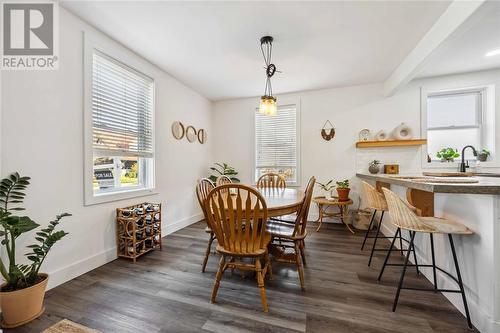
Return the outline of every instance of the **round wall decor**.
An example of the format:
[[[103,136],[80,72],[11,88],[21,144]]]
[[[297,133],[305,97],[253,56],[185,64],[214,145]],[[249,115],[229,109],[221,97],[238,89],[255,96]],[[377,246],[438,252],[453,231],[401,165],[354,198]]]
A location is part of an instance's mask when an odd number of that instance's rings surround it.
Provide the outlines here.
[[[197,134],[196,129],[192,126],[188,126],[186,129],[186,137],[188,141],[192,143],[193,142],[197,139]]]
[[[171,127],[172,133],[173,136],[178,140],[182,139],[184,137],[185,131],[184,125],[180,122],[178,121],[174,121],[176,122],[173,122]]]
[[[198,135],[197,133],[198,141],[202,144],[204,144],[205,143],[207,139],[207,135],[205,130],[204,129],[200,129],[199,131],[198,129]]]

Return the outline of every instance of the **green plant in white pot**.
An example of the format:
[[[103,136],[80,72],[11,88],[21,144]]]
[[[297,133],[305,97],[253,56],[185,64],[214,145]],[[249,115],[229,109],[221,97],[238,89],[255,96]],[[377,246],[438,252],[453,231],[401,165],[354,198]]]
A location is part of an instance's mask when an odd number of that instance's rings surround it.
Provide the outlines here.
[[[17,206],[23,202],[30,178],[21,176],[16,172],[0,181],[0,234],[2,253],[5,248],[6,258],[5,262],[0,256],[0,273],[5,281],[0,287],[0,303],[3,318],[2,326],[6,328],[20,326],[40,316],[43,312],[43,301],[48,280],[48,275],[39,271],[48,253],[56,242],[63,238],[67,233],[61,230],[55,230],[61,219],[71,214],[65,213],[56,216],[55,220],[51,221],[48,226],[36,233],[35,239],[37,243],[27,246],[32,251],[25,254],[28,263],[22,264],[16,264],[16,239],[23,234],[35,229],[40,226],[27,216],[18,216],[14,213],[25,209]]]

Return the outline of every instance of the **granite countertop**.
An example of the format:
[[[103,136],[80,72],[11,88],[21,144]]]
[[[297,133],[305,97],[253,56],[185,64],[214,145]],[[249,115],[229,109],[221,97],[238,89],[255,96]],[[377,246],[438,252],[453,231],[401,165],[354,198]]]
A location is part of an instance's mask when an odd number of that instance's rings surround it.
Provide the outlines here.
[[[445,183],[431,182],[438,177],[423,176],[422,174],[416,174],[404,175],[373,174],[357,173],[356,176],[360,178],[377,181],[425,191],[437,193],[453,193],[476,194],[495,194],[500,195],[500,178],[475,176],[473,177],[464,177],[458,179],[473,180],[478,180],[474,183]],[[445,181],[447,177],[439,177],[438,180]],[[447,179],[457,179],[457,177],[450,177]],[[412,177],[416,177],[418,179],[412,179]]]

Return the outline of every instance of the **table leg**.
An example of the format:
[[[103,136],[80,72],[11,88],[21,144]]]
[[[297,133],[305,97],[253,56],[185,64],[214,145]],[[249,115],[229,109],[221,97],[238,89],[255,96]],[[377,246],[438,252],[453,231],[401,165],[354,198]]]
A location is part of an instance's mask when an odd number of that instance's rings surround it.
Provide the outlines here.
[[[349,231],[353,234],[355,233],[348,224],[348,223],[344,221],[344,212],[347,211],[347,206],[341,205],[339,205],[340,213],[340,218],[342,223],[345,224],[345,225]]]
[[[316,222],[320,221],[319,222],[319,225],[317,229],[316,228],[317,233],[320,229],[322,225],[323,221],[323,212],[322,205],[318,204],[319,216],[317,221]]]

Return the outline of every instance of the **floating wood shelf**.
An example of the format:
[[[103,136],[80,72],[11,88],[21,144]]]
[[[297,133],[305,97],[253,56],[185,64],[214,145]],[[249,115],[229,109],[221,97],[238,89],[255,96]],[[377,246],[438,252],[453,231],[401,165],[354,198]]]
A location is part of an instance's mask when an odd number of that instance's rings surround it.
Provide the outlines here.
[[[380,147],[384,147],[407,146],[412,146],[423,145],[427,144],[427,140],[425,139],[414,139],[412,140],[398,140],[376,141],[358,141],[356,144],[356,148],[363,148]]]

